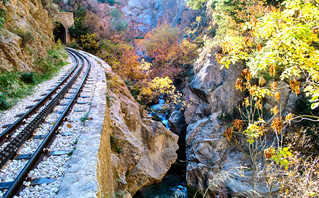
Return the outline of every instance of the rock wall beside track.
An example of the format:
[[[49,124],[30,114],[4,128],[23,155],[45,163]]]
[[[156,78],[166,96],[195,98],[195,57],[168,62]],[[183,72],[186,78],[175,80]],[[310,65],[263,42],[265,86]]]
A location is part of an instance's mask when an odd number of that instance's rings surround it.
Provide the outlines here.
[[[47,54],[47,49],[51,48],[54,44],[53,31],[53,24],[51,19],[49,18],[48,13],[43,7],[40,0],[12,0],[7,3],[7,19],[4,27],[0,34],[0,71],[10,71],[14,70],[23,71],[31,71],[35,69],[34,62],[37,57],[45,57]]]
[[[107,100],[106,111],[104,122],[98,159],[98,163],[99,197],[131,197],[140,189],[144,186],[152,184],[161,181],[164,176],[169,169],[172,163],[176,162],[177,156],[176,151],[178,148],[178,136],[169,131],[161,122],[154,121],[150,119],[147,112],[138,104],[130,93],[124,82],[115,74],[109,70],[105,70],[108,87],[106,95]]]

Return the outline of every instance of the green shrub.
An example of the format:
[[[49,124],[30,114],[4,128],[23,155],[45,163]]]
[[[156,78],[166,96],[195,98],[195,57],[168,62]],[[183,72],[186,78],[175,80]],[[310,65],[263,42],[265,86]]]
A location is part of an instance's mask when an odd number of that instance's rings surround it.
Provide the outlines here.
[[[96,54],[99,52],[100,47],[97,35],[95,34],[88,34],[86,35],[81,35],[81,42],[82,48],[83,50],[91,53]]]
[[[123,152],[123,151],[119,146],[119,138],[118,136],[114,136],[113,133],[110,137],[111,148],[112,152],[114,152],[118,154],[122,154]]]
[[[114,6],[115,2],[116,4],[115,0],[107,0],[107,2],[110,6]]]
[[[78,49],[80,47],[78,43],[74,42],[70,42],[68,45],[68,47]]]
[[[56,48],[48,51],[48,57],[46,58],[40,57],[36,59],[35,64],[36,64],[39,71],[40,71],[41,75],[40,79],[44,78],[41,81],[45,80],[53,76],[59,69],[61,67],[67,64],[68,63],[63,60],[68,57],[67,56],[63,48],[59,49]]]
[[[58,72],[61,67],[68,63],[64,61],[67,56],[64,49],[61,44],[58,43],[55,48],[49,51],[47,58],[36,58],[35,65],[36,63],[38,69],[37,71],[29,72],[22,73],[17,71],[7,72],[3,71],[0,75],[0,110],[4,110],[8,108],[16,103],[18,98],[24,97],[32,93],[32,90],[35,85],[40,83],[51,78],[54,74]]]
[[[72,38],[79,39],[80,39],[81,34],[82,35],[85,35],[89,33],[89,28],[87,27],[82,23],[75,23],[73,27],[69,28],[69,32]]]
[[[4,110],[8,109],[10,105],[7,103],[6,98],[6,94],[0,94],[0,110]]]
[[[79,7],[74,13],[75,19],[74,26],[69,28],[69,32],[72,38],[76,38],[74,39],[80,40],[81,35],[85,35],[89,33],[89,27],[87,27],[84,23],[84,18],[86,14],[86,9],[83,7]]]
[[[206,1],[207,0],[189,0],[187,3],[188,6],[192,9],[197,10],[202,9],[204,4]]]
[[[116,4],[120,5],[120,2],[116,2],[115,0],[106,0],[108,1],[103,0],[99,0],[97,1],[103,3],[107,2],[110,6],[114,6]]]
[[[21,80],[26,83],[29,84],[35,83],[36,79],[35,81],[35,76],[33,72],[24,72],[20,77]]]
[[[21,44],[23,48],[24,46],[25,48],[26,44],[31,44],[33,42],[34,38],[32,32],[28,31],[30,30],[26,31],[25,31],[21,29],[18,27],[14,30],[14,34],[15,33],[22,38],[22,41]]]
[[[83,124],[87,119],[88,121],[88,113],[87,113],[82,117],[80,119]]]
[[[111,24],[111,27],[116,30],[116,31],[121,32],[126,30],[128,26],[128,22],[126,22],[126,21],[122,19],[122,13],[116,8],[111,10],[110,14],[112,17],[111,22],[110,20]]]
[[[106,95],[106,99],[108,107],[110,107],[113,101],[113,99],[117,99],[115,97],[110,95],[109,90]]]
[[[8,0],[0,0],[0,30],[1,30],[6,20],[6,16],[7,10],[5,9],[6,7],[6,3],[10,1]]]
[[[128,22],[124,21],[126,20],[119,19],[115,19],[115,18],[111,21],[112,27],[113,28],[117,31],[120,32],[125,31],[128,27]]]
[[[41,2],[43,6],[48,12],[49,16],[52,17],[59,12],[59,8],[57,4],[55,4],[53,0],[41,0]]]
[[[5,94],[7,96],[6,101],[10,100],[10,98],[16,98],[20,97],[26,93],[27,91],[27,85],[22,82],[19,77],[19,73],[16,71],[14,72],[6,72],[1,74],[0,77],[0,92]],[[11,103],[9,102],[8,102],[9,104]]]
[[[118,18],[122,17],[122,13],[118,10],[120,9],[115,8],[110,11],[110,15],[114,18]]]

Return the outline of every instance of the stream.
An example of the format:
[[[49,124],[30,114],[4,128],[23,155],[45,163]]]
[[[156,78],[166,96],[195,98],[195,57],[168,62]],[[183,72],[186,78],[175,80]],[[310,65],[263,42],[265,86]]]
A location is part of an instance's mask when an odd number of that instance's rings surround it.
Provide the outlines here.
[[[168,123],[169,112],[165,111],[163,113],[163,108],[165,104],[165,100],[163,99],[159,99],[159,100],[158,104],[153,105],[149,108],[151,109],[149,115],[151,116],[149,117],[157,116],[160,120],[166,127],[166,128],[170,130],[170,126],[169,128]]]
[[[171,167],[168,172],[160,183],[147,186],[138,191],[132,198],[173,198],[171,197],[178,198],[188,198],[186,180],[185,181],[186,173],[185,175],[186,168],[186,162],[180,162],[180,155],[179,158]],[[151,106],[150,108],[151,110],[149,114],[151,117],[156,116],[160,119],[163,124],[169,129],[168,122],[169,112],[163,111],[163,107],[165,103],[165,99],[159,99],[159,103]]]

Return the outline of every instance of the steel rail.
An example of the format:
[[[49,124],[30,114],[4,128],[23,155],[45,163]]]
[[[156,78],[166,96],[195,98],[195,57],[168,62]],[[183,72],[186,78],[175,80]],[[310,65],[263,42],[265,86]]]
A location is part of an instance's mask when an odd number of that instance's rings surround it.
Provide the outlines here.
[[[2,168],[16,153],[18,149],[22,146],[25,141],[32,137],[33,133],[38,127],[39,125],[43,123],[45,119],[52,111],[54,107],[58,105],[59,102],[74,83],[80,74],[84,66],[84,60],[81,58],[83,62],[82,66],[79,68],[77,72],[67,84],[51,101],[30,123],[15,137],[11,140],[9,144],[4,147],[0,153],[0,168]]]
[[[12,184],[3,197],[4,198],[11,198],[18,193],[25,179],[30,171],[35,168],[38,162],[42,160],[45,155],[44,149],[49,146],[50,142],[52,142],[52,140],[56,135],[56,131],[63,121],[65,116],[68,114],[75,101],[80,93],[88,77],[91,68],[91,64],[87,58],[83,55],[72,50],[75,53],[79,56],[84,58],[88,64],[88,68],[82,81],[78,89],[59,118],[58,119],[54,126],[53,126],[40,145],[31,157],[27,164],[24,167]],[[84,62],[83,60],[83,64],[84,66]],[[67,49],[70,50],[72,49]]]
[[[10,137],[9,136],[23,123],[23,120],[27,118],[38,110],[57,90],[58,88],[62,86],[74,72],[80,63],[78,61],[72,53],[68,53],[76,60],[76,64],[63,80],[58,84],[44,97],[25,113],[19,118],[9,127],[3,131],[0,135],[0,145],[2,145],[3,144],[5,139]]]

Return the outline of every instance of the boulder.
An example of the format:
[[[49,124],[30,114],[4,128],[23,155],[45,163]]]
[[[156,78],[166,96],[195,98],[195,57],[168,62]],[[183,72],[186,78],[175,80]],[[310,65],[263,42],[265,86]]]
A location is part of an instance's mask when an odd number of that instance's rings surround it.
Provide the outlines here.
[[[177,109],[173,111],[170,116],[168,122],[169,128],[170,126],[171,131],[180,136],[182,133],[186,128],[186,124],[183,112],[181,110],[177,110]]]
[[[193,92],[191,91],[190,87],[186,87],[184,95],[184,100],[188,101],[187,102],[187,107],[184,112],[185,121],[188,125],[189,124],[195,121],[210,115],[211,112],[209,103],[204,101],[197,95]]]

